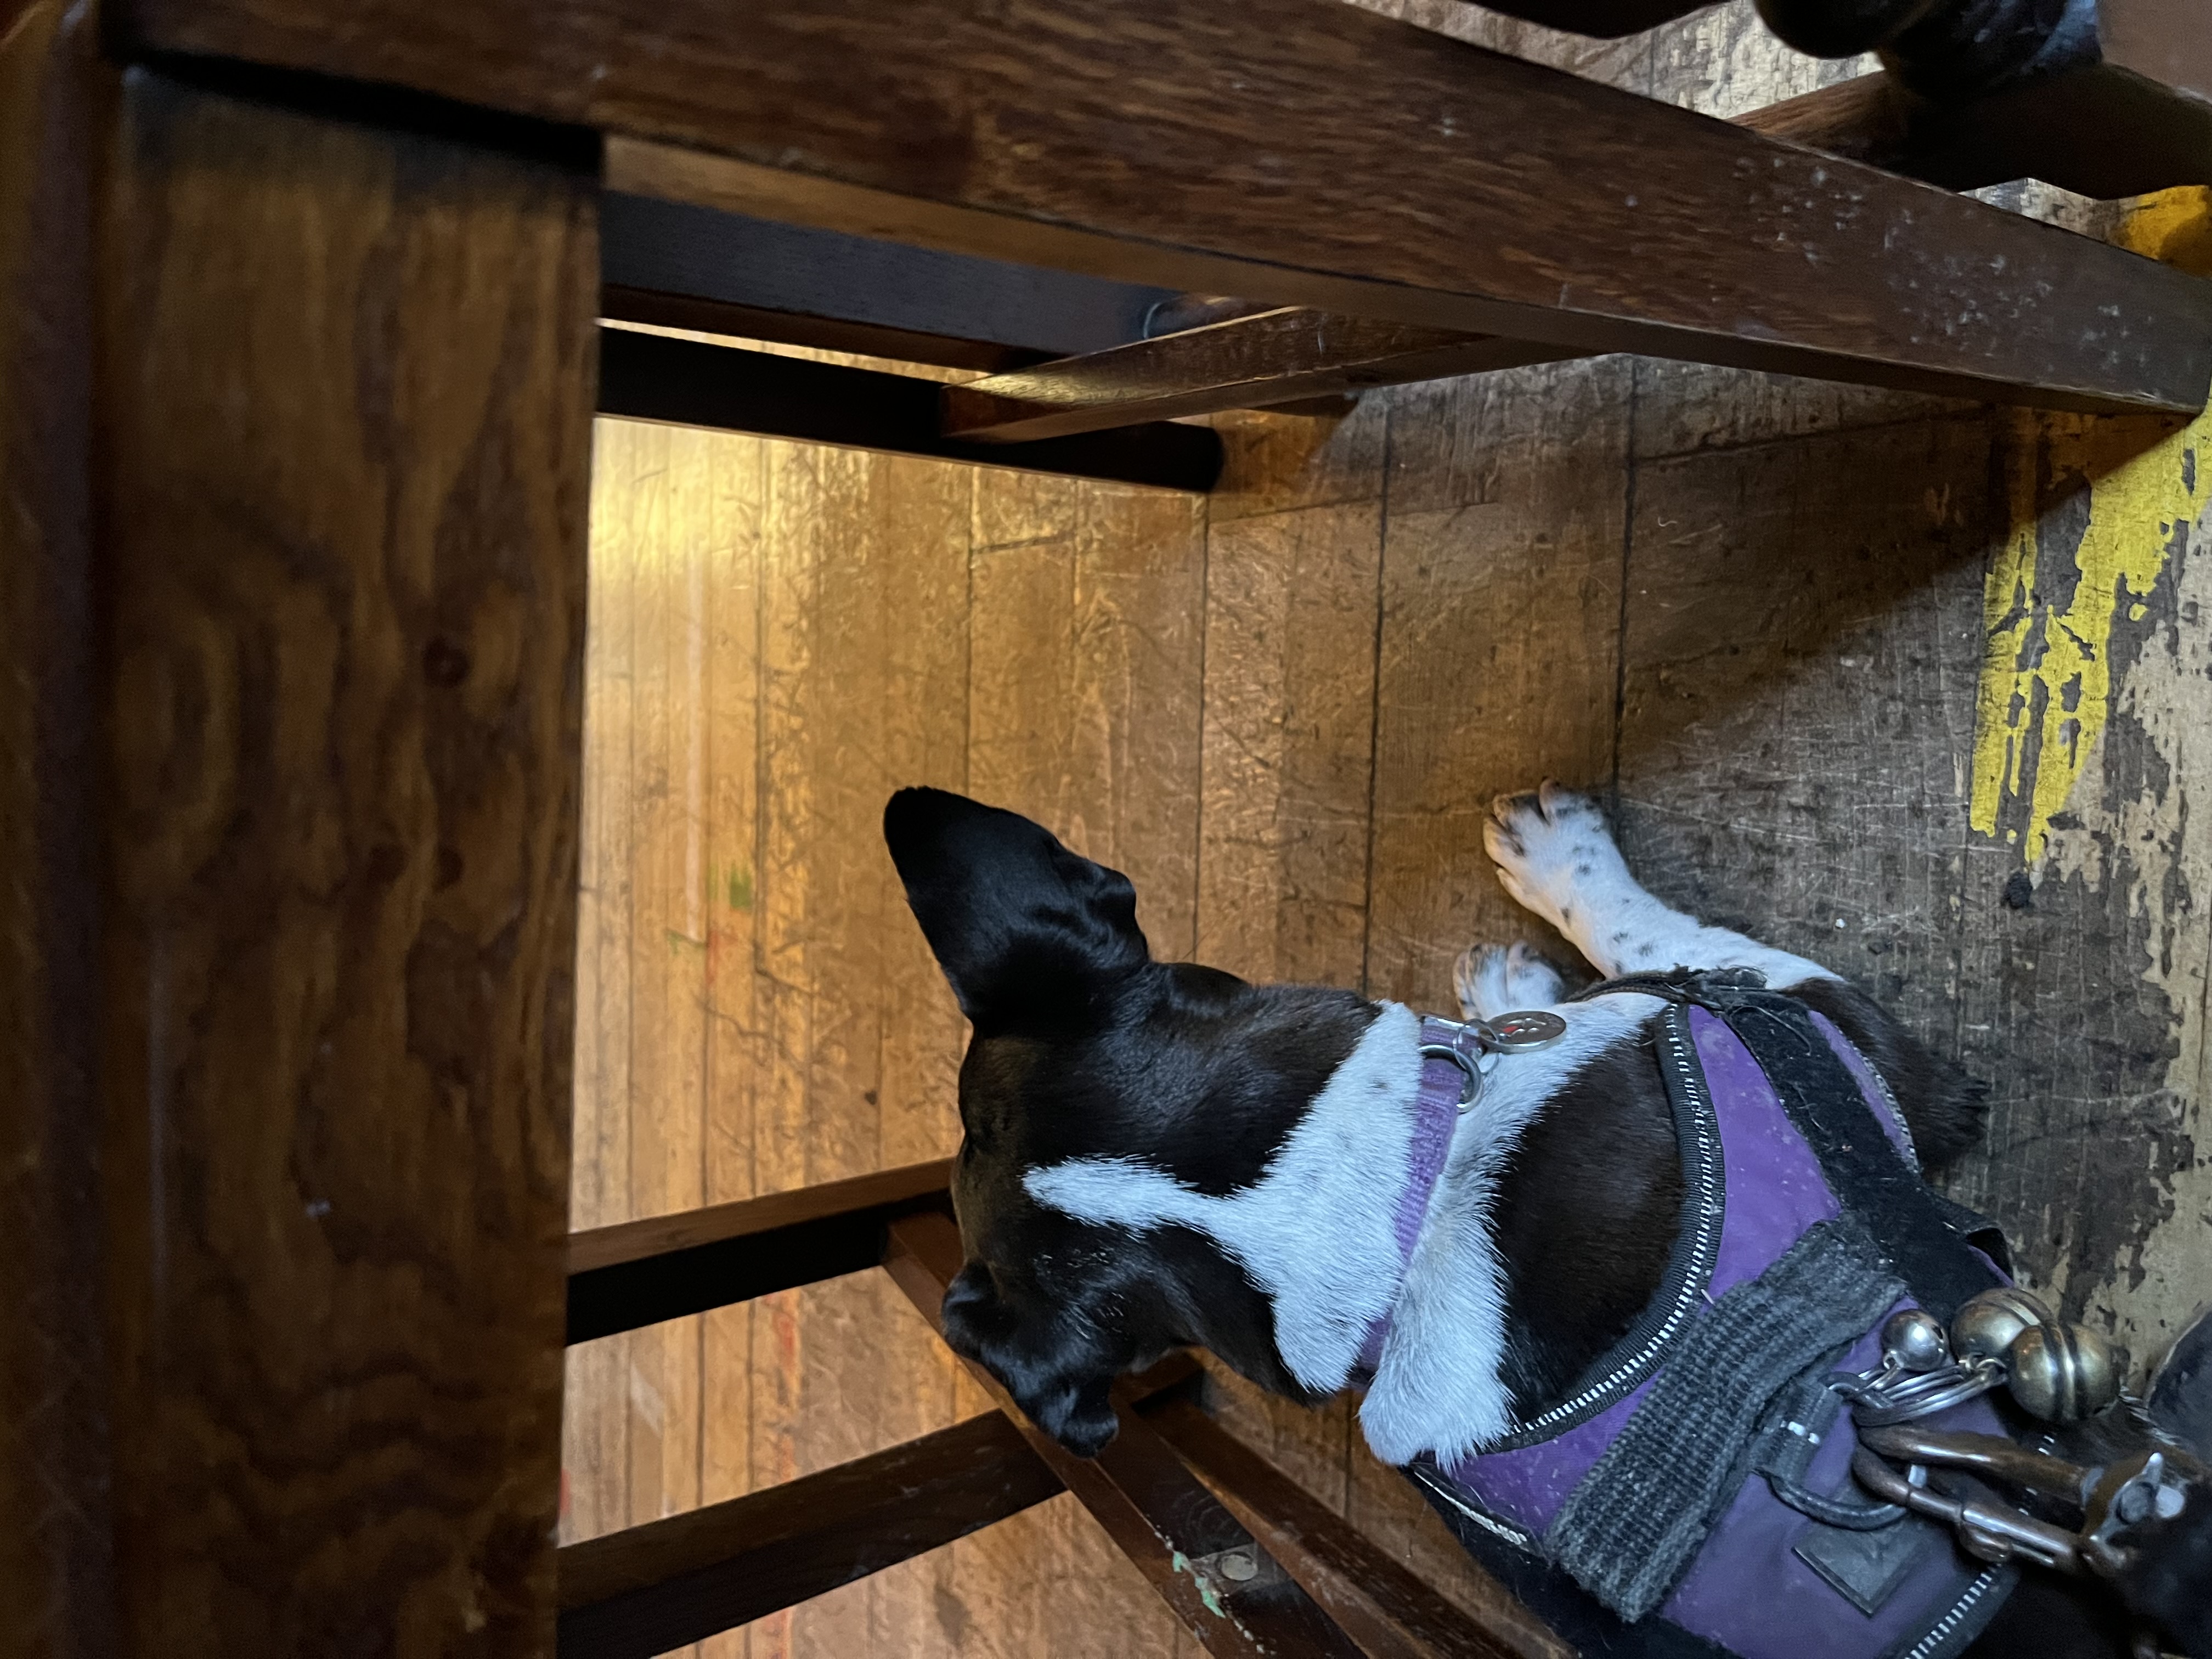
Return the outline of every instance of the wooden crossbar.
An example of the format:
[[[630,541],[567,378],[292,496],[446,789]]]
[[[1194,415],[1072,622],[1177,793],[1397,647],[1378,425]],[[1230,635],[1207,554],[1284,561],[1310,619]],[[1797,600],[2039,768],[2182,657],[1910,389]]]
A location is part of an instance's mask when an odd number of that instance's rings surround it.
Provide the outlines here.
[[[609,191],[602,205],[602,316],[717,334],[995,373],[1042,361],[1094,351],[1143,337],[1153,308],[1176,297],[1167,291],[933,251]]]
[[[644,1659],[781,1610],[994,1524],[1060,1492],[1065,1487],[1004,1413],[994,1412],[879,1452],[745,1496],[565,1547],[558,1553],[559,1659]],[[1188,1354],[1176,1354],[1125,1383],[1127,1399],[1140,1410],[1182,1395],[1200,1370]]]
[[[1063,1487],[1002,1413],[993,1413],[874,1455],[740,1498],[567,1547],[558,1552],[558,1659],[648,1659],[798,1603],[969,1534],[1056,1495]]]
[[[1006,447],[944,435],[939,429],[938,381],[622,329],[600,330],[599,410],[605,415],[1192,492],[1210,490],[1220,474],[1224,456],[1218,436],[1206,428],[1166,423],[1119,426],[1117,429]]]
[[[876,1267],[882,1261],[890,1223],[902,1216],[945,1203],[950,1162],[937,1160],[843,1181],[570,1235],[566,1341],[572,1345]]]
[[[1213,292],[1593,351],[1631,351],[1926,392],[2090,410],[2196,411],[2212,381],[2212,286],[1977,202],[1328,1],[1022,0],[981,9],[961,0],[765,0],[735,14],[717,0],[600,0],[550,9],[520,0],[136,0],[117,21],[123,51],[207,55],[388,85],[600,131],[612,187],[775,219],[1176,289]]]
[[[1334,393],[1547,362],[1577,354],[1532,343],[1350,317],[1304,308],[1282,308],[944,388],[941,402],[947,435],[989,443],[1013,443],[1111,429],[1136,421],[1163,420],[1242,407],[1267,407]]]

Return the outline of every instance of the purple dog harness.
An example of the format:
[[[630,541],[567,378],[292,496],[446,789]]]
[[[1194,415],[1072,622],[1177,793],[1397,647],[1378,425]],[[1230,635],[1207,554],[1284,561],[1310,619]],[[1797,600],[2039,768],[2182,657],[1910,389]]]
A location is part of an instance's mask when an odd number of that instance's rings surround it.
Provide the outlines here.
[[[1406,1471],[1469,1549],[1577,1646],[1607,1654],[1735,1655],[1742,1659],[1945,1659],[1970,1644],[2006,1599],[2017,1571],[1972,1560],[1944,1529],[1869,1498],[1849,1474],[1856,1435],[1835,1383],[1880,1364],[1881,1326],[1899,1309],[1947,1300],[2003,1278],[1966,1240],[1962,1212],[1943,1213],[1944,1238],[1930,1240],[1931,1203],[1912,1170],[1911,1141],[1886,1085],[1841,1031],[1794,1001],[1711,980],[1666,982],[1656,1043],[1675,1118],[1686,1191],[1681,1231],[1662,1286],[1634,1329],[1558,1401],[1485,1449],[1441,1467],[1424,1457]],[[1397,1213],[1397,1241],[1409,1261],[1465,1099],[1480,1090],[1466,1055],[1468,1027],[1429,1020],[1410,1183]],[[2003,1433],[1992,1406],[1978,1398],[1929,1418],[1930,1426]],[[1807,1118],[1805,1087],[1786,1097],[1770,1074],[1825,1073],[1824,1120]],[[1919,1189],[1908,1205],[1883,1197],[1887,1164]],[[1826,1053],[1779,1067],[1791,1035]],[[1364,1357],[1371,1367],[1387,1334],[1387,1318],[1370,1331]],[[1737,1026],[1750,1030],[1770,1062],[1764,1067]]]

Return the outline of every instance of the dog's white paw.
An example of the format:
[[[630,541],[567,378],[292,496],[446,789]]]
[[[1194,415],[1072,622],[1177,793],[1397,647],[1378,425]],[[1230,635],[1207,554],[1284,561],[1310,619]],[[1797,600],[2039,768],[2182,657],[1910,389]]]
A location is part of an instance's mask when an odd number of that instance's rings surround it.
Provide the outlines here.
[[[1590,800],[1547,780],[1534,792],[1499,797],[1492,807],[1492,822],[1485,826],[1485,846],[1497,866],[1502,886],[1515,901],[1574,938],[1577,919],[1588,921],[1590,908],[1640,892],[1626,868],[1599,809]]]
[[[1559,971],[1524,941],[1509,946],[1471,945],[1455,963],[1455,986],[1463,1018],[1487,1018],[1518,1010],[1546,1007],[1561,1000],[1565,984]]]

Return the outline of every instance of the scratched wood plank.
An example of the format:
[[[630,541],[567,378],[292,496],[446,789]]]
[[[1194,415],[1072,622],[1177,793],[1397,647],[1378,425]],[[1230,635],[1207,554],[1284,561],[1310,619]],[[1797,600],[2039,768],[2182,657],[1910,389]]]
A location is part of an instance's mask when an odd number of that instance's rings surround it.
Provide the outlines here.
[[[1990,422],[1978,416],[1831,434],[1644,464],[1638,469],[1617,790],[1625,852],[1656,892],[1693,912],[1812,956],[1859,981],[1946,1048],[1955,1047],[1961,946],[1957,902],[1966,841],[1955,792],[1972,718],[1969,665],[1977,658],[1982,564],[1994,523]]]
[[[1034,489],[1018,517],[995,512],[978,523],[1013,538],[975,548],[972,568],[969,787],[981,797],[1032,814],[1083,853],[1127,872],[1139,889],[1140,920],[1158,955],[1176,958],[1190,953],[1195,884],[1205,547],[1201,506],[1178,497],[1073,481],[1058,481],[1049,512]]]
[[[1389,398],[1371,394],[1348,404],[1344,414],[1320,416],[1262,411],[1240,411],[1212,418],[1224,444],[1224,472],[1208,498],[1208,522],[1218,526],[1236,518],[1376,499],[1379,495]]]
[[[1208,531],[1203,798],[1197,939],[1200,959],[1249,978],[1358,985],[1363,969],[1374,706],[1374,651],[1381,532],[1380,503],[1369,500],[1231,520]]]
[[[774,1136],[790,1174],[811,1182],[882,1166],[888,1122],[902,1146],[935,1149],[946,1139],[950,1097],[921,1094],[902,1077],[887,1108],[885,1061],[922,1046],[902,1026],[926,1007],[915,994],[888,995],[890,921],[905,920],[878,828],[884,799],[897,781],[963,782],[969,475],[958,468],[771,446],[764,528],[763,853],[758,898],[776,1016]],[[756,1480],[809,1472],[946,1424],[952,1408],[949,1368],[930,1337],[875,1274],[805,1290],[755,1313]],[[805,1653],[866,1650],[879,1627],[921,1628],[930,1588],[912,1565],[811,1604],[754,1631],[754,1650]],[[901,969],[913,982],[935,968],[906,950]]]
[[[674,433],[636,434],[633,543],[632,789],[634,881],[630,916],[630,1216],[638,1218],[695,1207],[701,1202],[701,1140],[704,1113],[701,992],[704,957],[701,922],[702,691],[704,555],[714,533],[710,495],[697,469],[678,465]],[[629,1521],[634,1525],[696,1506],[700,1322],[694,1317],[634,1332],[629,1360]]]
[[[1602,359],[1547,374],[1475,378],[1408,392],[1395,413],[1385,542],[1368,975],[1370,990],[1434,1012],[1454,1012],[1453,960],[1469,942],[1534,938],[1559,957],[1565,948],[1503,896],[1481,841],[1493,798],[1546,774],[1583,782],[1601,780],[1612,767],[1632,367],[1625,359]]]
[[[873,704],[855,706],[854,723],[830,734],[874,763],[853,811],[861,841],[857,854],[867,878],[861,927],[872,947],[854,990],[875,1012],[876,1129],[872,1168],[950,1154],[957,1146],[955,1096],[959,1020],[938,991],[942,978],[916,935],[879,834],[882,804],[894,787],[910,781],[957,788],[966,782],[969,750],[969,550],[974,473],[955,466],[879,457],[869,496],[870,583],[877,597]],[[859,1386],[867,1398],[868,1449],[915,1437],[955,1421],[952,1362],[882,1274],[864,1275],[866,1325],[851,1333],[845,1387]],[[945,1653],[939,1594],[956,1583],[955,1562],[940,1550],[862,1583],[869,1644],[885,1652],[906,1638],[906,1650],[921,1656]],[[886,1390],[869,1370],[887,1359],[902,1382]],[[826,1632],[815,1651],[843,1654]]]
[[[105,1243],[114,1440],[121,1654],[543,1652],[550,1645],[568,1149],[596,181],[588,173],[235,100],[139,71],[113,92],[100,233],[100,723],[115,742],[83,758],[104,795],[102,1182],[114,1205]]]
[[[633,887],[631,760],[633,558],[640,424],[600,421],[594,427],[577,974],[578,980],[571,1225],[580,1230],[629,1219],[629,1084],[630,897]],[[565,1543],[628,1525],[628,1370],[631,1338],[626,1334],[568,1351],[564,1417]]]
[[[750,1197],[758,1190],[752,1140],[754,1104],[765,1061],[754,963],[755,871],[758,850],[760,553],[766,446],[758,440],[715,433],[684,433],[678,459],[702,470],[718,497],[721,532],[705,546],[705,913],[703,1198],[709,1204]],[[706,1505],[750,1491],[754,1311],[742,1306],[710,1311],[700,1320],[699,1502]],[[744,1632],[732,1631],[697,1644],[700,1659],[741,1659],[750,1642]]]

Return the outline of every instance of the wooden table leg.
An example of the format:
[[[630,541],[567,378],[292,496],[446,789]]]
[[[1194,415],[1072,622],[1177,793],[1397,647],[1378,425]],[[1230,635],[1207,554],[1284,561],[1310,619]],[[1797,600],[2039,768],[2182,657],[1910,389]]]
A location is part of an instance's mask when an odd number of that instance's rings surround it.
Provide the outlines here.
[[[0,1419],[59,1446],[9,1443],[0,1472],[59,1482],[42,1513],[0,1512],[0,1647],[13,1654],[534,1654],[550,1650],[558,1458],[596,193],[579,160],[331,121],[96,63],[61,6],[36,0],[0,44],[0,87],[46,88],[34,113],[0,98],[0,431],[7,439],[0,774],[8,1084],[27,1085],[28,1120],[7,1119],[7,1281],[38,1328],[0,1375]]]

